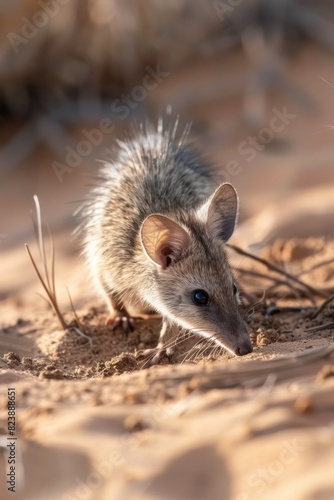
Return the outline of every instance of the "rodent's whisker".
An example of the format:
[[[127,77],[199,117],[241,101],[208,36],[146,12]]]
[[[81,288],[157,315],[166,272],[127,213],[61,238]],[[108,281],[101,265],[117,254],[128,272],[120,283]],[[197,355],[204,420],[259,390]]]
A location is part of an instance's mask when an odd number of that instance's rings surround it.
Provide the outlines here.
[[[217,341],[217,337],[213,334],[212,336],[208,337],[201,338],[195,345],[190,348],[183,361],[182,362],[190,360],[192,360],[192,357],[195,356],[195,360],[201,356],[205,351],[206,350],[212,346],[213,340],[213,339]],[[214,340],[215,349],[217,348],[222,349],[222,346],[218,344]],[[197,347],[199,344],[203,344],[198,352]],[[190,358],[187,356],[194,350],[193,354],[191,354]]]
[[[195,336],[199,335],[195,333],[191,333],[191,335],[183,338],[179,339],[180,335],[179,333],[176,339],[172,339],[163,344],[161,347],[164,350],[171,347],[175,347],[179,345],[185,341],[190,339],[194,336]],[[187,332],[183,332],[182,335],[186,335]]]

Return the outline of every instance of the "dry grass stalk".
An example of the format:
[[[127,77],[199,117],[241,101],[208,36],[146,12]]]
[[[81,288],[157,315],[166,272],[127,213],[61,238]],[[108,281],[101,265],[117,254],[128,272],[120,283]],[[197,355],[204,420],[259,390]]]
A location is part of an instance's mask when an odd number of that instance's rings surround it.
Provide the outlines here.
[[[263,258],[254,255],[242,249],[237,246],[228,244],[227,246],[239,254],[247,257],[262,264],[272,271],[284,276],[291,281],[301,286],[309,298],[314,301],[313,295],[318,296],[327,297],[327,293],[323,290],[315,288],[308,284],[304,282],[295,276],[280,268]]]
[[[328,258],[330,259],[326,259],[318,263],[307,269],[302,270],[298,275],[298,277],[303,276],[301,275],[309,274],[315,270],[327,265],[330,264],[334,263],[334,258]]]
[[[315,312],[311,319],[313,319],[317,318],[320,313],[334,300],[334,295],[332,295],[327,299],[325,300]]]
[[[67,323],[59,307],[56,293],[55,278],[55,252],[54,241],[52,237],[50,229],[48,228],[51,244],[51,265],[48,261],[45,249],[45,242],[42,223],[41,210],[38,197],[35,194],[34,199],[37,220],[33,217],[33,224],[40,257],[42,264],[42,270],[38,267],[27,243],[25,246],[32,264],[39,279],[43,287],[47,297],[42,296],[51,306],[63,330],[68,331],[74,330],[79,335],[86,338],[92,348],[92,339],[87,335],[81,331],[82,326],[76,312],[68,289],[67,289],[72,310],[76,321],[79,327],[73,326]]]
[[[334,327],[334,322],[330,322],[325,324],[319,325],[305,329],[305,332],[311,332],[324,330],[329,329],[333,329]]]

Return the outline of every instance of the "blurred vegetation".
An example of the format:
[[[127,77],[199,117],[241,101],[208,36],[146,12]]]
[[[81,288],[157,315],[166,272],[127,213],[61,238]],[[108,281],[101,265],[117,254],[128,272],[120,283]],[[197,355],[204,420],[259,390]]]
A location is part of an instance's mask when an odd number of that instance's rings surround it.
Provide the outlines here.
[[[312,1],[308,0],[171,0],[167,2],[162,0],[1,0],[0,55],[0,117],[25,116],[39,109],[47,110],[69,100],[100,96],[112,97],[129,88],[143,76],[147,65],[160,63],[166,68],[172,68],[193,58],[206,57],[225,52],[238,45],[242,46],[247,57],[251,59],[264,84],[268,84],[275,74],[270,72],[275,58],[280,58],[283,53],[294,51],[306,36],[330,49],[334,49],[334,38],[331,21],[334,17],[334,6],[331,0]],[[251,50],[256,41],[256,51]]]
[[[129,88],[144,74],[145,66],[162,61],[164,65],[175,65],[188,58],[196,51],[196,44],[206,39],[219,30],[221,22],[210,3],[194,0],[181,0],[165,2],[156,0],[1,0],[2,18],[0,64],[1,114],[26,115],[34,106],[46,108],[66,99],[100,96],[114,96],[122,90]]]

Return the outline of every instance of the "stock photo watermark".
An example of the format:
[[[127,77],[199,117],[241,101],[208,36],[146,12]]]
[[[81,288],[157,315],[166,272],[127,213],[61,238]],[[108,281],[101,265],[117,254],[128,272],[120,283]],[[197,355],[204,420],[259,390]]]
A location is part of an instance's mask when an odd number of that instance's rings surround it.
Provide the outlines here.
[[[63,177],[65,173],[70,173],[82,164],[84,158],[89,156],[95,148],[99,147],[102,143],[105,135],[109,135],[115,131],[116,127],[111,118],[104,117],[100,121],[98,126],[89,130],[85,129],[82,130],[83,139],[78,142],[75,147],[67,145],[65,149],[66,151],[65,164],[54,160],[52,163],[52,167],[59,182],[63,182]],[[145,100],[150,92],[157,88],[170,74],[170,73],[161,69],[160,64],[157,64],[155,68],[148,66],[145,68],[146,72],[141,84],[136,86],[127,94],[123,93],[119,99],[115,99],[112,103],[110,109],[116,116],[119,120],[123,121],[128,118],[132,110],[137,108],[141,102]]]
[[[77,477],[74,481],[74,485],[70,492],[65,493],[61,496],[61,500],[83,500],[91,497],[92,493],[103,485],[104,481],[109,479],[117,469],[126,463],[127,457],[138,449],[140,445],[145,439],[145,429],[139,433],[135,434],[128,432],[124,433],[121,439],[121,443],[118,450],[113,451],[102,460],[94,463],[94,470],[84,478]],[[185,399],[166,409],[158,405],[149,417],[143,417],[140,424],[148,431],[152,431],[161,423],[167,419],[182,412],[184,405]],[[148,486],[145,482],[144,488]]]
[[[249,500],[256,499],[258,495],[263,494],[267,488],[283,474],[287,467],[291,466],[298,458],[302,452],[306,451],[306,447],[296,440],[298,439],[294,439],[290,441],[284,441],[281,450],[280,450],[276,459],[269,462],[264,467],[259,467],[247,477],[246,482],[248,491],[239,495],[236,500]]]
[[[32,15],[30,19],[24,16],[21,19],[21,26],[19,32],[9,32],[7,37],[15,53],[18,54],[22,46],[26,46],[32,39],[36,37],[40,30],[48,25],[50,19],[57,16],[62,6],[67,4],[72,0],[39,0],[38,3],[40,10],[38,10]]]
[[[246,161],[249,163],[253,162],[256,158],[259,152],[263,152],[268,145],[273,141],[276,135],[284,131],[297,116],[298,115],[288,112],[286,105],[280,110],[274,107],[272,110],[272,115],[267,126],[260,129],[256,135],[250,135],[237,146],[237,151],[240,156],[245,157]],[[229,182],[232,178],[241,174],[243,170],[241,163],[235,159],[227,161],[222,175],[225,181]]]

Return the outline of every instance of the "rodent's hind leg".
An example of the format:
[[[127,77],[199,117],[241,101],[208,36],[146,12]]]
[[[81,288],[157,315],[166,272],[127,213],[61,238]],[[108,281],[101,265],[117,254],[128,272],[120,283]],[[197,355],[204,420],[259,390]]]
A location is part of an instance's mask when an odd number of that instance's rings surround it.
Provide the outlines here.
[[[107,325],[111,326],[111,330],[121,329],[127,339],[128,334],[134,330],[134,318],[130,315],[125,306],[121,301],[112,294],[108,294],[108,298],[110,315],[107,321]]]
[[[175,330],[175,326],[171,324],[165,320],[163,320],[162,327],[160,332],[159,341],[157,347],[153,349],[145,349],[143,356],[147,360],[143,367],[147,367],[159,364],[161,360],[166,356],[171,364],[173,362],[173,358],[175,351],[175,343],[172,341],[176,334]]]

